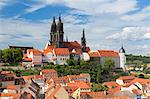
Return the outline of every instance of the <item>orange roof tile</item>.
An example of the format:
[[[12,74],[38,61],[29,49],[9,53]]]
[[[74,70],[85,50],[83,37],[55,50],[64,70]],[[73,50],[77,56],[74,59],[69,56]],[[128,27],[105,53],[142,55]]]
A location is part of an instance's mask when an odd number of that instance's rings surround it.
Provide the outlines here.
[[[44,69],[43,68],[42,73],[53,72],[57,72],[53,69]]]
[[[61,87],[61,85],[57,85],[59,86],[56,86],[55,90],[51,93],[52,94],[45,99],[55,99],[55,95],[59,90]]]
[[[99,52],[89,52],[90,57],[100,57],[100,56]]]
[[[133,76],[122,76],[117,79],[124,80],[132,80],[136,78]]]
[[[80,96],[83,97],[86,95],[90,96],[92,99],[106,99],[106,96],[104,92],[102,91],[100,92],[82,92],[81,91]]]
[[[89,84],[82,81],[76,81],[78,82],[68,83],[67,82],[67,86],[76,86],[80,88],[88,88],[88,89],[92,87],[90,86],[89,85]]]
[[[28,49],[27,52],[33,52],[33,54],[42,54],[42,52],[40,50],[36,49]]]
[[[6,88],[8,89],[15,90],[17,89],[16,85],[8,85]]]
[[[105,57],[119,57],[119,56],[118,52],[117,52],[110,50],[98,50],[98,51],[100,55],[100,56]]]
[[[58,55],[69,55],[70,54],[68,48],[54,48],[55,54]]]
[[[116,86],[121,86],[114,81],[111,82],[104,82],[103,84],[109,87]]]
[[[20,94],[12,93],[0,93],[0,97],[12,97],[12,99],[19,99]]]

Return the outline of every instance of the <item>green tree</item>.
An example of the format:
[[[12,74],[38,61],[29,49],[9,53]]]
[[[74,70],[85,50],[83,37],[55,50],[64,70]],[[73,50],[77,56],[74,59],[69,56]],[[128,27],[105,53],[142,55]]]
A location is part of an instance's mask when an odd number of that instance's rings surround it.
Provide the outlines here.
[[[96,78],[97,83],[100,83],[101,81],[102,72],[102,68],[101,65],[97,65],[98,70],[97,73],[97,80]]]
[[[78,64],[77,60],[69,59],[68,58],[67,63],[69,66],[74,66]]]
[[[23,57],[22,51],[19,49],[4,49],[2,52],[2,57],[4,60],[4,62],[12,64],[21,62]]]
[[[98,84],[93,83],[92,85],[92,89],[94,92],[103,91],[107,91],[108,89],[108,87],[106,85]]]
[[[111,70],[114,66],[115,68],[115,63],[112,59],[108,58],[106,58],[104,62],[104,67],[102,68],[109,70]]]

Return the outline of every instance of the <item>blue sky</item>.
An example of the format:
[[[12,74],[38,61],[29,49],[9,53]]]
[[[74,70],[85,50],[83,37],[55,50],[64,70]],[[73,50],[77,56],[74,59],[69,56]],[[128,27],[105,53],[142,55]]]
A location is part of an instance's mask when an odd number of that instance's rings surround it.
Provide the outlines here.
[[[84,28],[86,33],[87,43],[91,48],[92,50],[103,49],[109,49],[118,51],[123,43],[127,53],[138,54],[146,54],[150,53],[150,0],[60,0],[4,0],[0,0],[0,48],[2,49],[8,47],[8,45],[34,46],[34,47],[39,49],[43,49],[46,43],[49,39],[50,26],[54,15],[57,19],[60,12],[64,25],[65,36],[68,36],[69,40],[72,41],[76,40],[80,42],[80,40],[82,33],[82,29]]]

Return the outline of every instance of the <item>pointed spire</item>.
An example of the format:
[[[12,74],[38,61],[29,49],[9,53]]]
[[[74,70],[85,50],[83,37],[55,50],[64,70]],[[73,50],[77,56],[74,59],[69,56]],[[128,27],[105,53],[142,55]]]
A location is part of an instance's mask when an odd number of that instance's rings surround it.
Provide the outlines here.
[[[56,32],[56,26],[55,17],[53,17],[53,21],[51,25],[51,32],[54,32],[52,33]]]
[[[83,38],[85,38],[85,34],[84,29],[83,27]]]
[[[59,20],[61,23],[61,14],[59,12]]]
[[[55,15],[53,18],[53,23],[55,23]]]

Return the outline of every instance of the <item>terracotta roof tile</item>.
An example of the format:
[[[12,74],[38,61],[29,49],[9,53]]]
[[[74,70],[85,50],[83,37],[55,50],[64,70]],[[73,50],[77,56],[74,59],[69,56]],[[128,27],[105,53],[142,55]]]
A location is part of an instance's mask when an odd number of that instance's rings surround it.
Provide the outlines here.
[[[13,97],[10,99],[19,99],[20,95],[21,94],[11,93],[0,93],[0,97]]]
[[[89,52],[90,57],[100,57],[100,56],[99,52]]]
[[[55,54],[58,55],[69,55],[70,54],[68,48],[54,48]]]
[[[110,50],[98,50],[98,51],[100,55],[100,56],[105,57],[119,57],[119,56],[118,52],[117,52]]]
[[[28,49],[27,52],[33,52],[33,54],[42,54],[42,52],[40,50],[36,49]]]
[[[43,73],[52,72],[57,72],[53,69],[43,69],[41,72]]]

